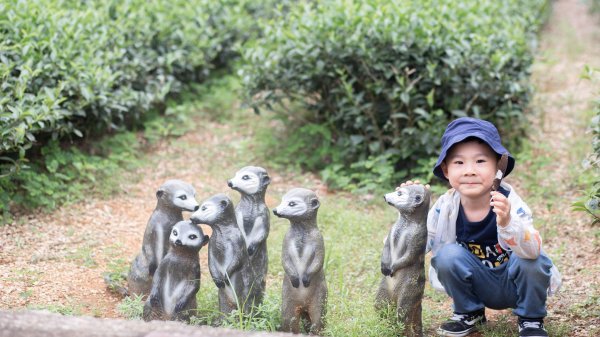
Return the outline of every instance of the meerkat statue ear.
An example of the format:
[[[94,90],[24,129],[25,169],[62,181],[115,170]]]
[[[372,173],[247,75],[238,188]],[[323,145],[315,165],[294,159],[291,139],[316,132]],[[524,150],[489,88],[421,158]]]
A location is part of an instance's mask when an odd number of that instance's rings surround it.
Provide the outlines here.
[[[221,208],[223,208],[223,209],[227,207],[229,203],[228,202],[227,200],[221,200],[220,203]]]
[[[159,199],[163,196],[164,192],[164,190],[160,189],[156,192],[156,196],[158,200]]]
[[[267,175],[266,174],[263,178],[263,186],[269,185],[270,183],[270,177]]]
[[[320,204],[319,200],[317,198],[313,198],[312,200],[311,198],[310,204],[313,209],[315,209],[319,208]]]

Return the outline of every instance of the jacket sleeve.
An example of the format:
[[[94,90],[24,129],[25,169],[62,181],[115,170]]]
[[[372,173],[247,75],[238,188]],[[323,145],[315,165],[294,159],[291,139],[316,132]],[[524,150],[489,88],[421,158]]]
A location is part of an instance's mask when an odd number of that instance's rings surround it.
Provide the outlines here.
[[[431,251],[435,247],[436,235],[438,230],[441,210],[443,204],[448,203],[446,193],[445,195],[440,196],[434,204],[428,211],[427,223],[428,235],[426,249],[426,253]]]
[[[505,249],[511,250],[515,254],[521,258],[526,259],[536,259],[540,254],[542,246],[542,240],[538,231],[533,228],[533,219],[531,211],[528,207],[514,191],[510,191],[509,200],[511,203],[511,219],[509,223],[506,227],[497,226],[498,232],[498,240],[501,246]]]

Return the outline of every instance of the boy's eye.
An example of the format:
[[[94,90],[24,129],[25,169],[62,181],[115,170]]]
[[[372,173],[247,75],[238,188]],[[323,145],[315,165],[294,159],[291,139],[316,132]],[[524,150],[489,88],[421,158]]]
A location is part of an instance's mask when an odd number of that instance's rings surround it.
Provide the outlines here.
[[[461,161],[457,161],[459,160],[455,161],[452,163],[459,165],[464,163]]]
[[[477,163],[484,163],[487,161],[483,159],[479,159],[478,161],[477,159]]]

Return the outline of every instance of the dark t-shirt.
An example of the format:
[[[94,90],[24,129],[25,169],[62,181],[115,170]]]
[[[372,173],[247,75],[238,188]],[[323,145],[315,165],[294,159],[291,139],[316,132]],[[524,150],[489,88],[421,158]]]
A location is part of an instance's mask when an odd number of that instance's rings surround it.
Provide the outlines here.
[[[456,226],[457,243],[467,249],[481,260],[483,264],[489,267],[497,267],[509,260],[509,252],[501,248],[498,242],[498,238],[496,216],[491,207],[486,217],[481,221],[472,222],[468,221],[461,204],[459,210]],[[501,187],[499,190],[503,195],[508,196],[509,192]]]

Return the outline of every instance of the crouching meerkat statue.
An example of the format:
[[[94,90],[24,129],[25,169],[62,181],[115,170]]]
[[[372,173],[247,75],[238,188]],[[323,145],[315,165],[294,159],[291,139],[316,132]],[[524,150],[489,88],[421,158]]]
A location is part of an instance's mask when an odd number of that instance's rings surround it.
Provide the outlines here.
[[[402,187],[396,191],[385,195],[385,201],[398,210],[399,216],[396,222],[392,227],[385,241],[381,262],[381,271],[384,276],[380,283],[376,299],[376,308],[381,309],[390,304],[396,306],[398,318],[404,324],[406,337],[422,336],[422,307],[421,303],[424,291],[425,282],[424,259],[427,236],[427,217],[430,201],[430,191],[423,185],[414,184]]]
[[[317,226],[317,213],[320,203],[314,192],[303,188],[294,188],[284,195],[281,204],[272,211],[275,215],[289,220],[291,227],[284,237],[282,252],[282,262],[285,273],[282,290],[282,330],[287,332],[300,333],[300,320],[305,317],[311,325],[308,329],[311,334],[319,334],[324,326],[324,317],[326,313],[327,293],[327,288],[325,276],[323,269],[325,251],[323,238]]]
[[[152,278],[159,264],[166,254],[169,248],[169,239],[173,226],[178,222],[183,220],[182,211],[188,211],[192,212],[198,209],[199,205],[195,199],[195,189],[189,184],[180,180],[168,180],[156,191],[157,204],[147,224],[144,235],[141,252],[136,256],[131,265],[128,277],[128,289],[130,294],[143,295],[149,295],[152,285]]]
[[[152,289],[143,309],[143,317],[145,321],[156,320],[171,320],[188,321],[190,317],[197,308],[196,295],[200,287],[200,278],[201,274],[198,254],[201,248],[209,242],[209,237],[203,233],[199,227],[194,225],[189,221],[180,221],[173,227],[170,237],[171,246],[167,254],[160,263],[154,275]]]
[[[249,257],[242,234],[237,224],[234,207],[230,199],[225,194],[217,194],[204,201],[196,212],[191,216],[191,221],[196,224],[207,224],[213,229],[208,248],[208,265],[213,281],[218,288],[220,312],[226,315],[238,308],[248,314],[254,301],[254,285],[255,279],[252,267],[249,263]]]
[[[265,200],[265,193],[270,182],[270,178],[266,170],[262,167],[248,166],[239,170],[232,179],[228,180],[228,186],[241,193],[241,199],[235,210],[237,222],[244,239],[250,259],[250,263],[254,269],[256,280],[257,293],[256,304],[261,304],[265,289],[265,277],[268,271],[267,238],[269,234],[270,226],[269,210],[266,205]]]

